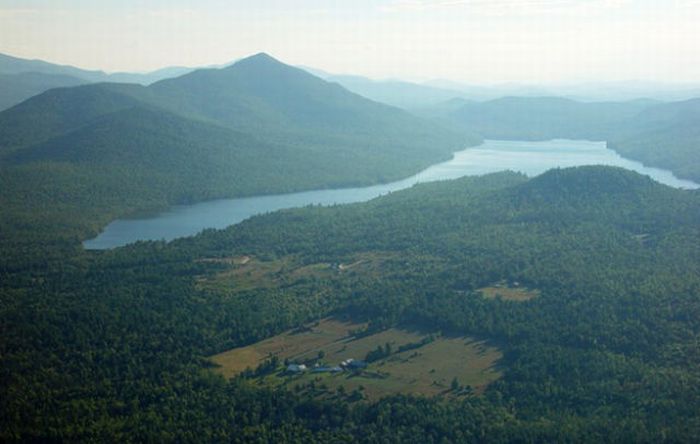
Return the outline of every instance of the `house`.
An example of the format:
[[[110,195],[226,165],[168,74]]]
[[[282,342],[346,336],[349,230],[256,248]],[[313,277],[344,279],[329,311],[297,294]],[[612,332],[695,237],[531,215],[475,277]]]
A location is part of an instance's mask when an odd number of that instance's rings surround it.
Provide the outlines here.
[[[366,368],[368,365],[368,363],[364,361],[360,360],[355,360],[354,358],[350,358],[341,362],[340,365],[343,369],[356,370]]]
[[[352,360],[352,361],[348,363],[347,367],[350,369],[354,369],[353,370],[366,368],[368,366],[367,362],[360,360]]]
[[[287,367],[286,371],[289,373],[301,373],[306,371],[307,369],[306,365],[302,364],[291,364]]]
[[[352,358],[350,358],[343,361],[339,364],[342,367],[347,367],[355,360]]]
[[[343,370],[342,368],[337,366],[333,367],[320,366],[313,369],[314,374],[315,373],[322,373],[326,372],[333,373],[342,372]]]

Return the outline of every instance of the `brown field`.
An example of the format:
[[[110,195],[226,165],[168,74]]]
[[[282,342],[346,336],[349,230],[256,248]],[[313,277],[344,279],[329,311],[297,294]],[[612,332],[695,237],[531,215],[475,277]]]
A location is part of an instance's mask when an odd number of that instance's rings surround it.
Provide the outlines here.
[[[530,289],[520,286],[510,286],[504,282],[500,282],[491,286],[476,290],[481,292],[483,296],[489,299],[494,299],[499,297],[505,300],[523,302],[536,298],[540,295],[540,291],[536,289]]]
[[[281,386],[296,389],[307,387],[311,383],[324,389],[313,393],[317,396],[331,396],[341,385],[347,393],[360,388],[366,399],[378,399],[384,396],[401,393],[410,393],[428,396],[456,396],[449,386],[455,377],[461,386],[470,386],[476,395],[501,375],[497,365],[502,356],[500,350],[486,342],[465,337],[439,337],[434,341],[415,349],[397,353],[370,364],[368,368],[358,373],[346,372],[337,374],[308,372],[300,375],[286,375],[281,372],[258,380],[258,384]],[[399,329],[391,329],[358,339],[349,335],[349,331],[364,326],[332,319],[324,319],[309,331],[301,333],[288,332],[247,347],[239,348],[215,356],[211,359],[220,366],[217,371],[227,377],[240,373],[247,367],[253,368],[272,355],[295,362],[310,362],[316,359],[320,350],[324,352],[323,364],[333,366],[348,358],[363,359],[369,351],[389,343],[396,352],[401,345],[419,342],[428,335],[422,332]]]

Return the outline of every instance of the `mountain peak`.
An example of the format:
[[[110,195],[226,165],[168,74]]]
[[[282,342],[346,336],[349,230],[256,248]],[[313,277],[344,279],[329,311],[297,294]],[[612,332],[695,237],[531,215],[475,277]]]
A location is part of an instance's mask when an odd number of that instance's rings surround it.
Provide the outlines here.
[[[248,59],[253,59],[272,60],[277,61],[276,59],[265,52],[260,52],[258,53],[248,57]]]
[[[281,62],[268,54],[264,52],[261,52],[256,54],[242,59],[233,64],[232,66],[251,65],[272,65],[270,64],[279,65],[285,65]]]

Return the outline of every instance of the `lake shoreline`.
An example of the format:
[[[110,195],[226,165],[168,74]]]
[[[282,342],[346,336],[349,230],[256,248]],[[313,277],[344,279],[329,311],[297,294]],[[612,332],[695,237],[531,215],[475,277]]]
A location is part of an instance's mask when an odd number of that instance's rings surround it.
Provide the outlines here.
[[[141,240],[171,240],[194,235],[207,228],[221,229],[238,223],[254,215],[290,208],[312,205],[324,205],[343,204],[367,201],[387,193],[407,188],[417,183],[454,179],[465,176],[475,176],[506,170],[518,171],[532,177],[552,168],[599,164],[623,167],[649,176],[661,183],[678,188],[699,188],[698,183],[677,178],[672,172],[644,165],[637,161],[625,158],[607,146],[605,141],[554,139],[546,141],[485,140],[482,144],[468,147],[453,154],[450,160],[436,163],[409,177],[391,182],[352,188],[322,188],[298,192],[218,199],[183,205],[175,205],[144,218],[120,218],[109,223],[98,236],[83,242],[83,247],[88,250],[111,249]]]

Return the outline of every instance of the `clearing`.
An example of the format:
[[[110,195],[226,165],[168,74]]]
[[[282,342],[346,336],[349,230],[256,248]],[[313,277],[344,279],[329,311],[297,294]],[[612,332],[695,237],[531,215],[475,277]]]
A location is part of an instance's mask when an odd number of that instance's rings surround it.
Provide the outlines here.
[[[489,299],[493,299],[500,298],[504,300],[522,302],[536,298],[540,295],[540,291],[536,289],[530,289],[523,286],[517,282],[512,283],[508,283],[505,281],[501,281],[490,286],[478,289],[477,291],[481,292],[483,296]]]
[[[372,251],[348,255],[343,262],[331,263],[303,263],[299,258],[292,256],[286,256],[267,260],[247,255],[223,258],[201,258],[199,262],[223,265],[225,269],[209,275],[199,277],[197,284],[200,288],[212,291],[222,291],[228,293],[235,293],[253,289],[266,288],[272,288],[291,285],[311,278],[334,279],[355,278],[359,276],[378,276],[388,262],[400,260],[400,256],[396,253],[377,251]]]
[[[503,356],[497,348],[486,341],[467,337],[449,337],[402,329],[391,329],[368,335],[353,336],[353,332],[364,331],[365,325],[334,319],[325,319],[309,327],[296,331],[290,331],[249,346],[228,351],[212,357],[212,361],[220,366],[216,371],[227,377],[235,376],[247,368],[254,369],[272,356],[289,362],[304,363],[309,367],[308,371],[292,375],[285,373],[281,364],[273,373],[255,378],[257,384],[279,386],[305,391],[314,396],[335,396],[339,390],[347,393],[358,390],[367,399],[375,399],[394,394],[418,394],[426,396],[457,396],[481,393],[489,383],[499,378],[501,374],[496,364]],[[391,351],[368,365],[364,370],[334,373],[313,371],[313,365],[336,366],[347,359],[364,360],[368,353],[380,347],[385,350],[388,343]],[[460,388],[455,390],[451,387],[455,379]]]

